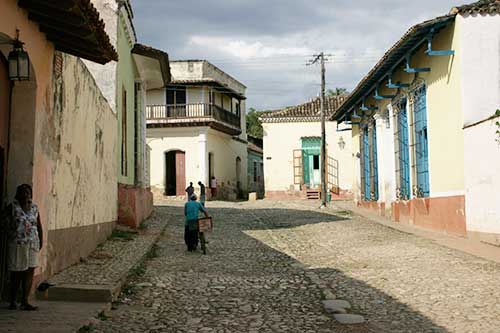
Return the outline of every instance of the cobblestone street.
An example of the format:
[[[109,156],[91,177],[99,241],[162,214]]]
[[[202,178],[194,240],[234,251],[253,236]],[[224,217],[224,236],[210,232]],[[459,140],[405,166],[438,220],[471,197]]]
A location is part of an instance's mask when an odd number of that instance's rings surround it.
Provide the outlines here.
[[[178,332],[497,332],[500,324],[500,265],[436,245],[431,241],[396,231],[343,211],[332,209],[319,212],[311,202],[282,202],[264,201],[237,203],[209,202],[207,206],[215,222],[214,232],[209,235],[208,255],[187,252],[183,240],[183,202],[167,201],[155,211],[169,221],[164,235],[160,238],[155,256],[150,258],[125,289],[110,316],[100,321],[96,331],[107,332],[129,331]],[[324,309],[322,301],[326,287],[338,298],[351,302],[350,312],[363,315],[367,323],[355,325],[341,325]]]

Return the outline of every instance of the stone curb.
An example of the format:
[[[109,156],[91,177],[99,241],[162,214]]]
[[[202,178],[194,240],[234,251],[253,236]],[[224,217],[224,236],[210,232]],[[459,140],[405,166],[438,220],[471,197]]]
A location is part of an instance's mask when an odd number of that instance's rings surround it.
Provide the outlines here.
[[[126,271],[121,274],[118,280],[114,281],[112,284],[100,285],[63,284],[52,287],[47,291],[47,295],[40,297],[50,301],[90,302],[97,303],[109,303],[116,301],[128,279],[135,269],[145,262],[148,254],[157,243],[167,226],[165,223],[153,236],[153,240],[148,246],[144,248],[144,252],[140,258]]]

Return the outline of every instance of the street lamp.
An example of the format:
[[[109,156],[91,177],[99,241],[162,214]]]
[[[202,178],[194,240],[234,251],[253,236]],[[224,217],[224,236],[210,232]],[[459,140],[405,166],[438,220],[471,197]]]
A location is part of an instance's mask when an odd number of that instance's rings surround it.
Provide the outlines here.
[[[344,142],[343,137],[340,137],[338,143],[340,150],[343,150],[345,147],[345,140]]]
[[[13,50],[9,53],[8,57],[9,69],[9,76],[10,80],[15,81],[20,81],[29,80],[30,72],[30,68],[29,57],[27,53],[23,48],[23,43],[19,39],[19,30],[16,30],[16,38],[13,43]]]

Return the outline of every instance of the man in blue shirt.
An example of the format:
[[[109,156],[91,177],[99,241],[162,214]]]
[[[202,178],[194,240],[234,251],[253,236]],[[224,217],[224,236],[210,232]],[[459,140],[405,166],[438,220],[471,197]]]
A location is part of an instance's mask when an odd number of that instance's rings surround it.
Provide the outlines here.
[[[184,236],[185,242],[187,246],[188,251],[192,252],[196,251],[198,244],[198,224],[199,212],[202,212],[208,218],[209,216],[206,210],[201,203],[197,201],[197,198],[195,194],[192,194],[189,199],[189,201],[185,203],[184,209],[185,221],[185,232]]]

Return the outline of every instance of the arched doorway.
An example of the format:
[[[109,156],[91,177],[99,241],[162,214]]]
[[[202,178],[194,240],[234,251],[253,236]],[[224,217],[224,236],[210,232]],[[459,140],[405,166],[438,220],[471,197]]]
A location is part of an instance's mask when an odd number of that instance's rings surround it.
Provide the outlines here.
[[[164,194],[168,196],[183,196],[185,193],[186,178],[185,171],[185,152],[178,150],[171,151],[165,152],[165,190]]]

